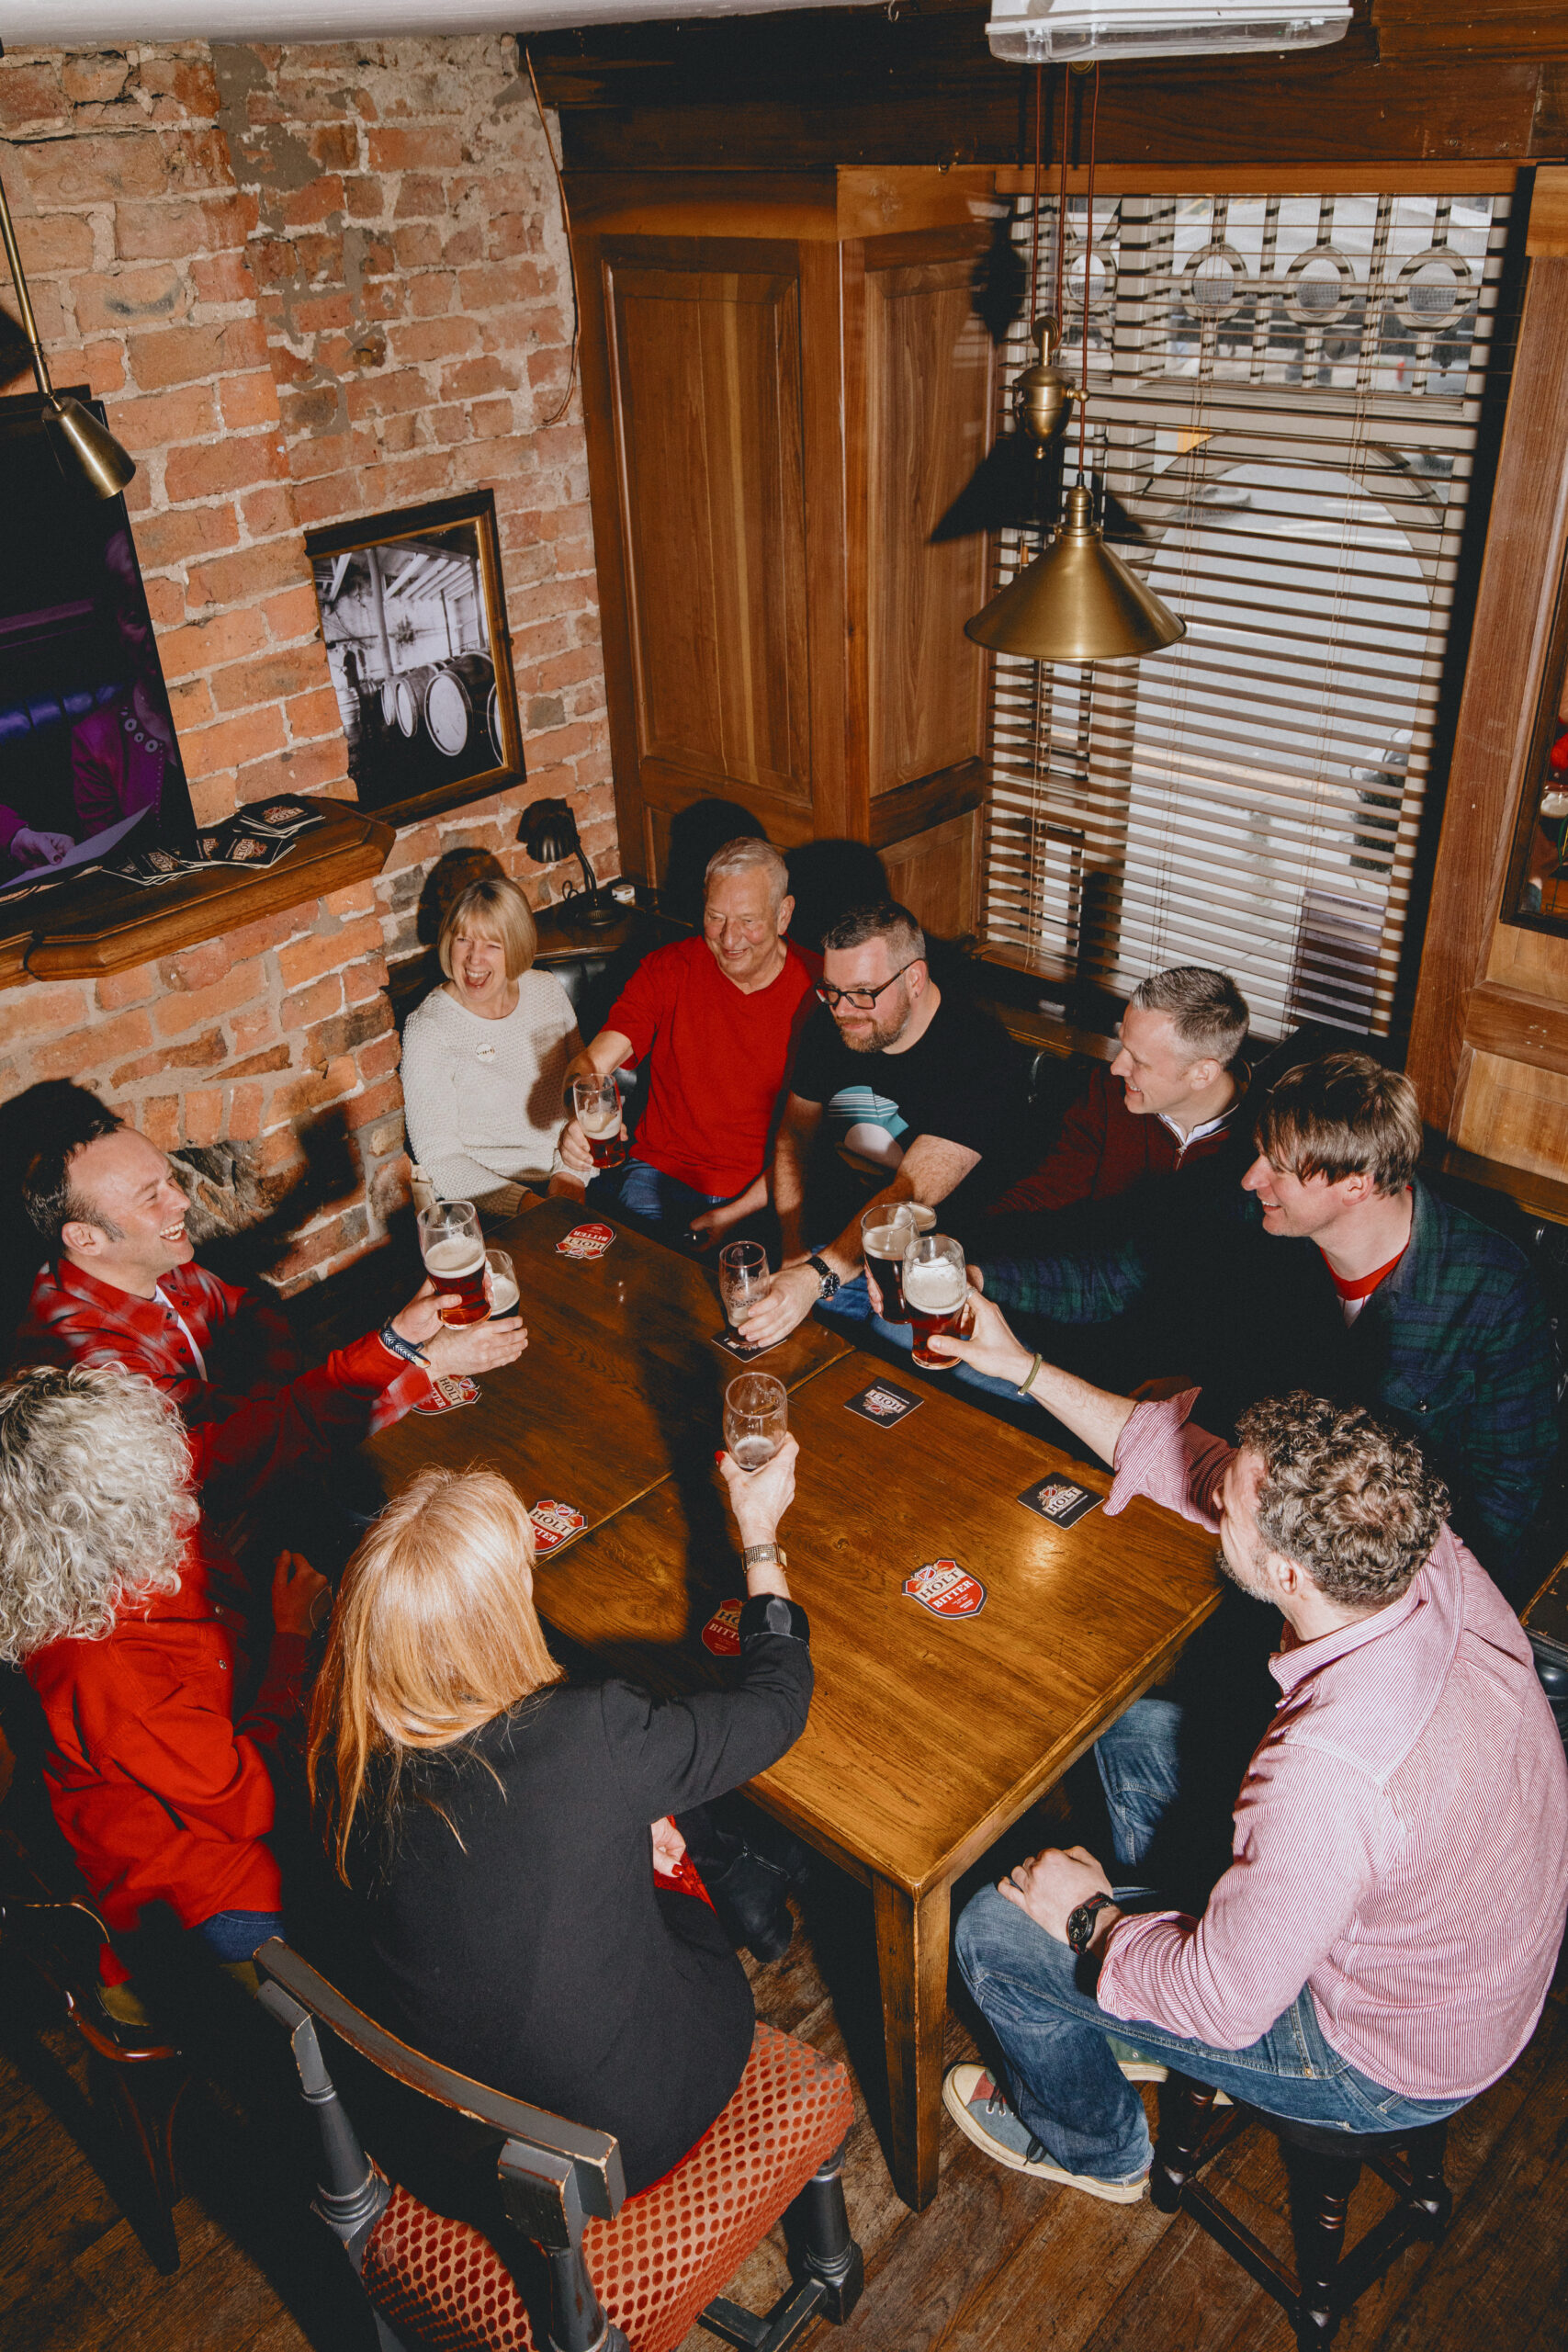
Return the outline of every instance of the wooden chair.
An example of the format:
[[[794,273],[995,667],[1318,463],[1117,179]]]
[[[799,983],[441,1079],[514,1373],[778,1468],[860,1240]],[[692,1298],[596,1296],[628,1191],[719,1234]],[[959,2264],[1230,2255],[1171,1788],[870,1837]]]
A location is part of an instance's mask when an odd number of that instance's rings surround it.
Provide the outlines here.
[[[1185,2211],[1280,2303],[1294,2326],[1298,2348],[1329,2346],[1344,2315],[1412,2238],[1441,2239],[1452,2203],[1442,2174],[1447,2121],[1404,2132],[1356,2134],[1285,2119],[1237,2103],[1220,2123],[1213,2123],[1213,2089],[1172,2072],[1161,2098],[1161,2126],[1149,2182],[1152,2201],[1163,2212]],[[1236,2134],[1256,2122],[1277,2134],[1290,2177],[1291,2216],[1297,2259],[1296,2277],[1213,2193],[1198,2176]],[[1342,2261],[1348,2204],[1364,2165],[1369,2165],[1397,2192],[1394,2205]]]
[[[51,1883],[41,1874],[22,1840],[7,1824],[0,1827],[0,1942],[14,1949],[53,1996],[88,2052],[89,2082],[96,2111],[107,2105],[118,2121],[119,2140],[138,2190],[130,2218],[155,2268],[168,2276],[179,2268],[180,2257],[173,2211],[177,2194],[173,2140],[175,2111],[192,2074],[182,2050],[153,2024],[112,2017],[99,1997],[98,1949],[113,1938],[84,1896]]]
[[[864,2278],[861,2250],[850,2235],[840,2169],[853,2108],[846,2071],[784,2033],[760,2023],[742,2083],[713,2128],[671,2174],[627,2201],[616,2140],[504,2097],[433,2063],[381,2030],[280,1940],[257,1951],[262,2003],[288,2030],[304,2093],[320,2126],[326,2174],[314,2208],[341,2239],[374,2312],[381,2352],[402,2352],[403,2341],[462,2352],[672,2352],[695,2321],[745,2352],[784,2352],[818,2315],[841,2322],[855,2308]],[[390,2081],[505,2135],[497,2171],[517,2267],[470,2223],[443,2217],[367,2158],[322,2061],[317,2019]],[[753,2314],[716,2294],[775,2222],[787,2213],[795,2228],[795,2283],[766,2315]],[[548,2267],[547,2310],[531,2309],[516,2270],[529,2277],[531,2246]]]

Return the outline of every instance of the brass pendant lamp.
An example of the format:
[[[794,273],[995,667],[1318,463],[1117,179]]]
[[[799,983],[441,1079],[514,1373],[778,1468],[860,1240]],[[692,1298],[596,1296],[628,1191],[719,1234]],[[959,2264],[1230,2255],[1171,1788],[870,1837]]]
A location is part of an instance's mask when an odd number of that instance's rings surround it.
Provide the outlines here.
[[[1078,482],[1066,493],[1062,518],[1050,545],[964,626],[965,635],[986,648],[1038,662],[1086,662],[1140,656],[1169,647],[1186,636],[1186,627],[1106,544],[1094,517],[1092,492],[1083,480],[1090,273],[1093,245],[1093,134],[1091,130],[1083,295],[1083,358],[1081,384],[1073,387],[1051,358],[1058,322],[1048,317],[1034,327],[1041,358],[1020,378],[1013,395],[1020,428],[1035,441],[1039,458],[1066,429],[1073,401],[1078,403]],[[1057,215],[1057,298],[1060,304],[1066,204],[1066,119]],[[1040,185],[1037,103],[1037,153],[1034,217],[1037,240]]]

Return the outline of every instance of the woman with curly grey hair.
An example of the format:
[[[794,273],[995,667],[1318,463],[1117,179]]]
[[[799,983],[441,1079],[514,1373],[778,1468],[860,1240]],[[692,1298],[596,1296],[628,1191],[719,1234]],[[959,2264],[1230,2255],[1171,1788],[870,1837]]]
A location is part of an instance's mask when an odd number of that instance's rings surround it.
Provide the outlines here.
[[[21,1666],[40,1700],[51,1739],[43,1771],[54,1814],[107,1927],[134,1932],[150,1906],[164,1905],[221,1962],[243,1962],[281,1923],[280,1871],[266,1841],[276,1808],[265,1754],[299,1708],[307,1635],[327,1584],[296,1554],[279,1555],[273,1583],[274,1641],[257,1689],[245,1702],[244,1617],[227,1589],[234,1572],[206,1530],[191,1489],[187,1444],[176,1411],[148,1380],[115,1367],[36,1368],[0,1386],[0,1659]]]

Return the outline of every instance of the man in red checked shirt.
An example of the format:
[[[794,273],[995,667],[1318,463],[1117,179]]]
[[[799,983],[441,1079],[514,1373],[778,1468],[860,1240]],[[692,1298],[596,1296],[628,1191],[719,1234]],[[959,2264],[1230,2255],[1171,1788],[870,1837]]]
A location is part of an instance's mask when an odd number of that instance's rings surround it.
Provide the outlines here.
[[[50,1134],[28,1163],[23,1181],[23,1205],[52,1254],[37,1277],[14,1351],[17,1364],[119,1364],[148,1378],[176,1405],[189,1433],[193,1473],[209,1513],[231,1519],[282,1471],[356,1443],[430,1396],[432,1380],[445,1374],[483,1372],[516,1358],[527,1334],[509,1320],[457,1330],[443,1327],[431,1283],[385,1325],[307,1370],[299,1365],[287,1323],[276,1309],[197,1266],[186,1228],[187,1199],[164,1154],[83,1089],[65,1111],[56,1108]]]
[[[649,1095],[626,1162],[592,1181],[585,1196],[591,1209],[626,1217],[659,1238],[714,1244],[766,1206],[773,1133],[799,1031],[812,1008],[813,971],[786,936],[794,909],[784,858],[767,842],[747,837],[724,845],[706,865],[703,937],[673,942],[645,957],[612,1009],[603,1029],[568,1068],[567,1077],[609,1076],[626,1064],[649,1060]],[[561,1136],[563,1173],[586,1183],[594,1172],[587,1139],[574,1119]]]
[[[976,1293],[974,1338],[932,1345],[1013,1382],[1115,1468],[1108,1514],[1141,1496],[1218,1533],[1225,1575],[1283,1615],[1284,1639],[1270,1666],[1280,1696],[1235,1802],[1231,1861],[1199,1912],[1162,1905],[1141,1874],[1182,1794],[1183,1706],[1163,1695],[1135,1702],[1095,1750],[1118,1848],[1114,1874],[1081,1847],[1039,1853],[970,1902],[956,1931],[959,1966],[1002,2052],[1001,2079],[973,2063],[950,2070],[943,2100],[964,2133],[1006,2167],[1123,2204],[1141,2198],[1152,2152],[1136,2082],[1177,2071],[1269,2113],[1358,2133],[1409,2131],[1441,2120],[1503,2075],[1530,2039],[1551,1984],[1568,1906],[1568,1770],[1525,1634],[1493,1582],[1447,1524],[1447,1493],[1413,1442],[1367,1413],[1299,1392],[1247,1408],[1234,1449],[1190,1422],[1197,1391],[1168,1402],[1134,1404],[1028,1357],[993,1303]]]

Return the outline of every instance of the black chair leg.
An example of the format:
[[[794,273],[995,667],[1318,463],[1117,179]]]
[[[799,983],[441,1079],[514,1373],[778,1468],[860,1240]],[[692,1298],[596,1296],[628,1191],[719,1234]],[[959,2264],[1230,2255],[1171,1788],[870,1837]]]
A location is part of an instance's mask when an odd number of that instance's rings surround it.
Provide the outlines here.
[[[1182,2193],[1200,2169],[1200,2151],[1212,2120],[1214,2092],[1212,2086],[1172,2074],[1168,2080],[1160,2104],[1159,2132],[1150,2176],[1150,2200],[1162,2212],[1174,2213],[1179,2209]]]
[[[863,2251],[851,2235],[842,2184],[843,2144],[807,2183],[791,2207],[787,2218],[792,2235],[798,2230],[798,2267],[824,2290],[817,2307],[823,2315],[837,2324],[848,2319],[863,2293],[864,2279]]]
[[[1344,2245],[1348,2205],[1361,2169],[1360,2160],[1323,2155],[1296,2147],[1286,2150],[1290,2177],[1292,2232],[1296,2246],[1298,2290],[1294,2317],[1298,2347],[1327,2346],[1337,2331],[1340,2313],[1336,2307],[1335,2289]]]
[[[1448,2124],[1446,2120],[1414,2132],[1405,2145],[1407,2188],[1401,2184],[1402,2199],[1411,2210],[1413,2231],[1438,2243],[1444,2233],[1452,2212],[1452,2197],[1443,2174]]]
[[[172,2150],[175,2109],[190,2079],[190,2069],[182,2058],[151,2059],[130,2064],[113,2063],[93,2053],[88,2065],[95,2092],[107,2091],[122,2123],[122,2141],[149,2195],[142,2233],[149,2256],[162,2275],[174,2275],[181,2265],[173,2211],[178,2194]]]

